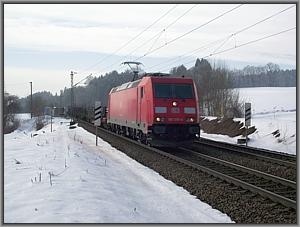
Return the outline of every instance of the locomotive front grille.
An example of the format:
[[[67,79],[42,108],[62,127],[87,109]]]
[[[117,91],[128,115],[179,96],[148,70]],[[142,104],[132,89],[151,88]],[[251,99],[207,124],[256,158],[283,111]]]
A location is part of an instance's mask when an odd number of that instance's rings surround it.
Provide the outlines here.
[[[161,124],[163,125],[154,125],[152,129],[154,136],[159,137],[163,139],[168,139],[183,140],[187,139],[192,138],[197,134],[199,133],[199,129],[200,130],[198,125],[165,125]]]

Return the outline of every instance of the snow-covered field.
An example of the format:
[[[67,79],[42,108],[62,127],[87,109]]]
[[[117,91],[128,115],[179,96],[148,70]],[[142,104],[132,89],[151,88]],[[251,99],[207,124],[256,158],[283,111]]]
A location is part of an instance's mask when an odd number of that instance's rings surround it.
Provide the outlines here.
[[[197,199],[182,188],[167,180],[152,170],[138,163],[99,138],[97,148],[95,145],[95,136],[81,128],[69,129],[66,119],[58,118],[54,119],[53,130],[51,134],[49,125],[36,132],[32,126],[34,119],[30,120],[30,116],[21,115],[21,127],[13,133],[4,136],[4,223],[11,223],[196,223],[228,223],[232,222],[229,217]]]
[[[258,87],[256,88],[244,88],[238,89],[240,94],[241,99],[245,102],[251,102],[252,115],[259,115],[277,112],[281,112],[296,111],[296,87]]]
[[[239,89],[241,99],[247,102],[251,102],[252,116],[251,125],[256,127],[257,131],[249,136],[250,140],[248,144],[250,146],[263,148],[291,154],[296,154],[296,88],[294,87],[275,88],[271,87],[261,87],[259,88],[245,88]],[[239,137],[233,138],[222,135],[208,134],[201,132],[201,136],[210,139],[228,142],[236,144]],[[280,136],[276,138],[272,134],[275,130],[279,130]],[[235,119],[244,122],[244,119]]]

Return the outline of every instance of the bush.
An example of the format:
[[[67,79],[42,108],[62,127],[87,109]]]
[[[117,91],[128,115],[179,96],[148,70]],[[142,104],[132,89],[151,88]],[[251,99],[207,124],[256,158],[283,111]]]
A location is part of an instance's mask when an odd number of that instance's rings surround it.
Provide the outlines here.
[[[19,120],[15,119],[14,118],[13,122],[7,122],[9,123],[5,125],[4,130],[4,134],[8,134],[12,132],[18,128],[20,124]]]
[[[44,117],[40,116],[36,119],[36,130],[40,130],[41,129],[44,127],[44,121],[43,123]]]

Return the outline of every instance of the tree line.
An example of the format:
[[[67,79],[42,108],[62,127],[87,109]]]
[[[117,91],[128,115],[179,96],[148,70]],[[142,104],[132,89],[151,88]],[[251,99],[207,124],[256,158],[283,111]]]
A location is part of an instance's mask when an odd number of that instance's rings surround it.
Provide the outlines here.
[[[259,66],[257,67],[248,65],[241,70],[237,70],[231,71],[229,75],[232,82],[232,86],[235,88],[256,87],[296,87],[296,69],[288,70],[284,70],[280,69],[278,65],[273,63],[269,63],[264,66]]]

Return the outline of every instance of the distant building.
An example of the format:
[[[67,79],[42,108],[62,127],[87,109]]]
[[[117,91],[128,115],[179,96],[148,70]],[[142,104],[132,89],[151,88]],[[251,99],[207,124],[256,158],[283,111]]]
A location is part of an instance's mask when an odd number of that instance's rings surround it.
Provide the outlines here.
[[[57,107],[53,109],[54,111],[53,116],[56,117],[61,117],[65,116],[65,108],[63,107]]]
[[[44,107],[44,115],[49,115],[50,117],[51,113],[51,107]]]
[[[45,107],[44,110],[44,115],[52,116],[51,115],[51,111],[53,111],[52,114],[53,117],[61,117],[65,116],[65,108],[63,107]]]

